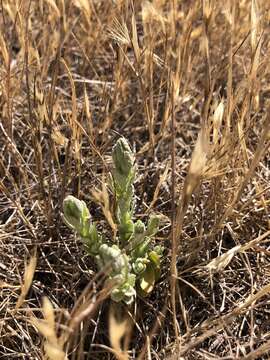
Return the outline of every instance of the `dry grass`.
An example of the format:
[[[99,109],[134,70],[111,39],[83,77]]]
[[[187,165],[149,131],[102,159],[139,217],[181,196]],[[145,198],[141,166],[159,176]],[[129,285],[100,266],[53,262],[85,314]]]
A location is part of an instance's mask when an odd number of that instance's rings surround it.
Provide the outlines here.
[[[267,359],[270,353],[270,248],[270,179],[269,160],[270,128],[269,3],[262,0],[221,1],[201,0],[106,1],[86,0],[1,0],[0,5],[0,108],[1,112],[0,135],[0,359],[148,359]],[[139,174],[136,184],[137,214],[143,219],[151,210],[163,216],[164,227],[156,240],[166,246],[166,255],[162,265],[162,277],[151,296],[145,299],[138,298],[132,308],[121,307],[110,313],[109,289],[103,288],[104,278],[85,254],[79,242],[61,220],[62,202],[65,195],[72,194],[86,201],[95,220],[103,227],[110,213],[108,200],[111,195],[105,191],[104,176],[110,170],[110,154],[112,146],[119,135],[125,136],[136,149]]]

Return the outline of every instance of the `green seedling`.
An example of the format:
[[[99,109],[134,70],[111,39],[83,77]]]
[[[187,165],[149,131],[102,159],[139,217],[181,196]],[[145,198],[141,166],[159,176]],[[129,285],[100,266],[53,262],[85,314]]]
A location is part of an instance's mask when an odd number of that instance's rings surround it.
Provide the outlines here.
[[[132,304],[136,295],[136,291],[142,296],[147,296],[153,289],[155,283],[158,279],[160,275],[160,262],[162,255],[164,249],[160,246],[153,246],[153,239],[159,229],[159,218],[155,215],[151,215],[146,226],[141,220],[134,221],[135,199],[134,182],[136,174],[136,169],[135,158],[126,139],[120,138],[116,143],[112,151],[113,168],[110,179],[111,186],[114,197],[114,215],[117,228],[116,240],[109,240],[103,235],[99,233],[94,222],[91,221],[90,213],[85,203],[70,195],[65,198],[63,205],[65,223],[79,235],[83,242],[88,253],[96,259],[96,262],[100,270],[107,269],[108,276],[107,281],[112,287],[111,297],[115,302],[123,301],[127,304]]]

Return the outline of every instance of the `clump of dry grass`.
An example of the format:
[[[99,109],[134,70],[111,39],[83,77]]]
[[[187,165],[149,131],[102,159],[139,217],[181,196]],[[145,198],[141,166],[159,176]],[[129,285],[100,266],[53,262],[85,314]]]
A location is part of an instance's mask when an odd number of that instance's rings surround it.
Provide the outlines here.
[[[57,359],[64,360],[68,359],[63,348],[63,342],[57,335],[56,331],[55,316],[53,307],[49,299],[45,297],[43,300],[43,306],[42,308],[44,316],[44,320],[38,320],[35,318],[32,319],[32,323],[46,339],[44,346],[44,350],[45,356],[47,356],[49,360],[55,360]]]
[[[269,153],[269,14],[268,2],[260,0],[250,0],[219,2],[205,0],[187,1],[58,1],[3,0],[1,4],[0,65],[0,252],[0,295],[1,299],[0,356],[7,359],[42,359],[48,345],[70,359],[134,358],[145,359],[179,358],[192,359],[267,359],[269,351]],[[103,209],[94,203],[91,194],[93,188],[102,188],[103,174],[110,169],[109,159],[110,149],[119,135],[127,137],[136,150],[140,176],[137,181],[137,213],[142,220],[152,210],[164,216],[164,227],[157,239],[166,246],[167,253],[160,282],[151,297],[137,300],[135,307],[120,309],[133,324],[127,326],[128,338],[119,340],[125,326],[119,325],[119,338],[110,341],[110,324],[108,310],[107,289],[103,289],[103,276],[83,253],[77,241],[61,222],[61,204],[66,194],[71,193],[86,201],[96,222],[104,227]],[[47,322],[53,324],[54,336],[46,339],[29,320],[35,316],[37,327],[43,317],[42,308]],[[45,295],[51,300],[43,308],[40,301]],[[37,252],[30,265],[25,267],[36,248]]]

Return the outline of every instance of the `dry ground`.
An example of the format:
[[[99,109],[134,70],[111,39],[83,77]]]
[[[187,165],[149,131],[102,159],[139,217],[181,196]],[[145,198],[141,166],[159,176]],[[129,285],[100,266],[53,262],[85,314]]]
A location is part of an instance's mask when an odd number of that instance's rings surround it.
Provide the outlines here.
[[[269,157],[270,129],[269,2],[262,0],[191,0],[187,1],[167,0],[138,1],[124,0],[1,0],[0,5],[0,115],[0,359],[41,359],[48,355],[55,360],[63,358],[65,352],[68,359],[209,359],[268,359],[270,348],[270,232],[270,182]],[[162,216],[164,225],[156,240],[166,246],[166,255],[162,264],[162,276],[150,297],[143,299],[137,298],[136,305],[128,309],[119,305],[118,316],[129,318],[133,326],[123,323],[125,338],[121,345],[129,351],[120,352],[115,337],[122,330],[109,315],[110,302],[102,290],[102,274],[97,274],[92,259],[86,256],[78,239],[66,227],[61,220],[62,202],[65,195],[73,194],[87,201],[93,217],[101,226],[105,226],[101,206],[93,200],[92,190],[101,187],[110,168],[111,148],[119,136],[125,136],[136,151],[138,170],[136,185],[137,204],[136,213],[142,219],[153,210]],[[53,331],[54,318],[50,303],[54,308],[57,333]],[[41,312],[43,296],[50,300]],[[32,319],[42,319],[45,314],[47,321],[40,323]]]

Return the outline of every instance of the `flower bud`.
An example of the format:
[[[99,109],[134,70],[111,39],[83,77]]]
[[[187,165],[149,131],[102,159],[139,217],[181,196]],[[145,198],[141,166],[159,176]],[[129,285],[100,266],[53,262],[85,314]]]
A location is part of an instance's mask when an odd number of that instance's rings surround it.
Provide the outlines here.
[[[124,176],[128,176],[133,167],[135,159],[133,154],[127,141],[125,138],[120,138],[116,143],[112,150],[112,156],[115,168],[116,171],[120,174]]]
[[[64,215],[64,219],[68,226],[78,232],[80,236],[85,237],[87,236],[90,224],[90,214],[88,209],[84,201],[81,201],[75,197],[71,195],[68,195],[64,200],[63,205]]]
[[[104,263],[104,265],[108,265],[109,262],[113,261],[118,258],[121,254],[121,250],[115,245],[110,246],[106,244],[103,244],[100,246],[99,253]]]
[[[112,290],[111,295],[112,300],[117,302],[122,301],[123,301],[128,305],[130,305],[134,300],[135,295],[136,297],[136,292],[134,288],[136,279],[136,276],[133,274],[128,274],[124,282],[121,284],[116,285],[116,287]]]
[[[114,245],[110,246],[106,244],[102,244],[99,248],[99,263],[101,268],[103,267],[110,266],[111,268],[111,275],[114,276],[121,273],[125,273],[128,272],[129,268],[129,260],[126,254],[123,254],[117,245]]]
[[[138,220],[135,224],[134,230],[135,234],[143,234],[145,231],[145,227],[144,223],[140,220]]]
[[[129,240],[132,235],[134,231],[134,224],[132,220],[128,220],[125,222],[120,224],[119,227],[119,234],[120,238],[123,243],[123,244],[127,241]]]
[[[146,267],[146,262],[148,262],[144,260],[147,260],[142,258],[137,258],[133,264],[132,265],[133,270],[135,274],[140,274],[145,271]]]

